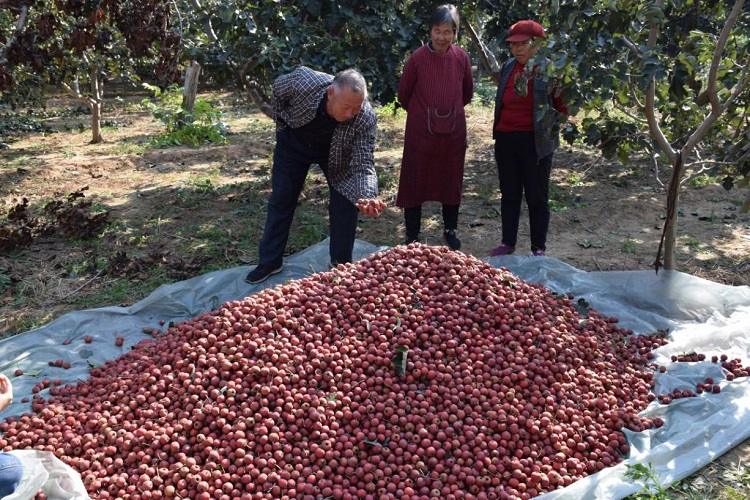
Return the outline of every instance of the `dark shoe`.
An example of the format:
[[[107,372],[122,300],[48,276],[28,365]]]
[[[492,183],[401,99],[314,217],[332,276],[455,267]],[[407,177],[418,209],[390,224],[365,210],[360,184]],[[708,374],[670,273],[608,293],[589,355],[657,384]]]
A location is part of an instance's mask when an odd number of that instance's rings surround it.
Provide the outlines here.
[[[412,243],[420,243],[419,237],[413,237],[407,236],[403,243],[404,245],[408,245]]]
[[[461,246],[461,242],[456,236],[455,230],[444,230],[444,238],[448,245],[450,249],[455,250],[459,250]]]
[[[499,246],[493,249],[491,255],[494,256],[500,256],[512,254],[515,250],[515,246],[508,245],[504,243]]]
[[[283,264],[277,267],[266,265],[257,265],[253,270],[249,272],[245,279],[246,282],[252,284],[256,284],[264,281],[268,278],[273,275],[281,272],[283,268]]]

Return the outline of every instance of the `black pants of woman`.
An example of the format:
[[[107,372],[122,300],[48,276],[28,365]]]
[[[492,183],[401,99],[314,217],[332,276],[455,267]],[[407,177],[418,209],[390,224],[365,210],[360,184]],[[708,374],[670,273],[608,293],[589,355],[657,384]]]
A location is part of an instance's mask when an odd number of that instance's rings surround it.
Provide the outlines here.
[[[406,237],[411,240],[417,239],[421,230],[422,205],[406,208],[404,210]],[[459,210],[460,205],[450,205],[442,204],[442,213],[445,230],[453,230],[457,229]]]
[[[495,142],[495,156],[498,170],[501,200],[502,243],[516,247],[522,201],[525,196],[529,215],[531,250],[545,250],[547,234],[550,221],[549,196],[549,186],[552,161],[552,154],[542,158],[537,157],[533,132],[500,132]]]

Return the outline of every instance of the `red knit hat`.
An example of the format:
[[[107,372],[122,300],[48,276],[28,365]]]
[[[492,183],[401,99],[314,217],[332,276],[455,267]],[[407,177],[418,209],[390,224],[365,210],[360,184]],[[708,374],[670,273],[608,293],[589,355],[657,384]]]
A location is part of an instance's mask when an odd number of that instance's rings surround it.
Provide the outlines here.
[[[542,26],[538,23],[532,20],[522,20],[512,25],[510,29],[509,34],[505,41],[508,42],[519,42],[529,40],[533,38],[545,38],[545,32]]]

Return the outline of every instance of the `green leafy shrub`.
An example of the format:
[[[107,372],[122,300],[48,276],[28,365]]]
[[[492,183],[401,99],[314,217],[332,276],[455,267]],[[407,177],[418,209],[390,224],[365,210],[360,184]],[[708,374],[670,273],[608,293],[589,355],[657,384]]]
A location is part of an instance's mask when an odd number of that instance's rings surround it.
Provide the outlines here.
[[[152,146],[161,148],[178,145],[185,145],[195,148],[205,144],[225,144],[227,140],[228,126],[221,121],[221,113],[203,98],[196,99],[192,112],[188,112],[182,108],[182,93],[179,87],[175,84],[162,91],[157,87],[147,84],[143,84],[146,88],[154,92],[156,102],[146,99],[142,101],[143,106],[151,112],[154,117],[165,125],[166,131],[153,138],[151,142]]]

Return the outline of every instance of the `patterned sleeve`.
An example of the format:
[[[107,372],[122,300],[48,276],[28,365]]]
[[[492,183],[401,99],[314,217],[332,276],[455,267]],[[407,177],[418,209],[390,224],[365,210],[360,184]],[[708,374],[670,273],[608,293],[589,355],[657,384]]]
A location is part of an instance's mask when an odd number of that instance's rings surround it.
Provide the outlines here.
[[[315,111],[320,98],[322,98],[323,92],[333,79],[333,76],[313,70],[304,66],[300,66],[291,72],[278,77],[274,82],[272,93],[272,107],[275,120],[279,126],[297,127],[307,122]]]
[[[279,124],[286,125],[286,120],[284,114],[284,110],[289,109],[291,96],[294,90],[294,73],[288,73],[278,77],[274,82],[272,92],[272,101],[273,119]]]
[[[377,119],[371,107],[365,117],[365,122],[355,137],[351,162],[352,171],[357,181],[357,185],[358,198],[373,199],[378,196],[378,186],[377,177],[374,164],[374,151],[376,140]]]
[[[378,195],[378,182],[374,162],[374,154],[377,124],[377,118],[368,101],[356,122],[349,127],[341,141],[336,141],[335,147],[340,148],[336,157],[348,159],[348,164],[342,166],[335,180],[336,188],[354,204],[359,199],[375,199]],[[344,149],[350,148],[349,153],[345,154]]]

